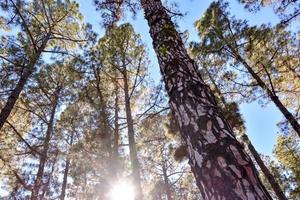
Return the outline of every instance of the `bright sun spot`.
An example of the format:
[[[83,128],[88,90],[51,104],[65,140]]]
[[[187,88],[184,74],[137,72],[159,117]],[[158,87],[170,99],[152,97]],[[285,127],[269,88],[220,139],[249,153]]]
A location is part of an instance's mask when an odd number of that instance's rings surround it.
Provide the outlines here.
[[[132,184],[128,181],[123,181],[116,183],[110,191],[109,194],[110,200],[134,200],[134,196],[135,196],[134,192],[134,188]]]

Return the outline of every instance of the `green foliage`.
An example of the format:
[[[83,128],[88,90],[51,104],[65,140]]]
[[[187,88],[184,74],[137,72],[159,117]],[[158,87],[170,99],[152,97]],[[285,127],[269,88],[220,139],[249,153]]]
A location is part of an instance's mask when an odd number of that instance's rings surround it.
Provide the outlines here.
[[[277,138],[277,143],[274,150],[274,153],[279,162],[283,164],[287,171],[289,178],[289,185],[288,192],[290,195],[291,199],[296,199],[300,197],[300,171],[299,167],[300,157],[300,145],[299,147],[300,142],[298,137],[292,134],[287,136],[283,135],[279,135]]]
[[[83,24],[83,16],[76,1],[64,0],[6,0],[0,2],[1,9],[0,24],[0,109],[27,69],[33,70],[5,125],[0,132],[0,185],[4,185],[11,199],[29,199],[34,185],[39,177],[42,181],[38,191],[40,199],[57,199],[61,194],[64,174],[67,178],[66,195],[71,199],[107,199],[107,193],[118,179],[131,179],[133,165],[130,159],[127,130],[129,125],[126,104],[130,104],[133,129],[141,171],[141,177],[145,199],[165,199],[169,196],[174,200],[190,199],[195,200],[201,198],[194,179],[186,160],[188,151],[179,134],[179,127],[174,117],[165,106],[167,99],[161,93],[161,86],[154,87],[148,73],[150,64],[146,47],[140,36],[129,23],[117,25],[117,21],[123,16],[126,10],[135,11],[139,6],[138,1],[129,0],[121,1],[94,1],[97,8],[102,11],[103,23],[107,28],[104,36],[95,43],[96,35],[89,25]],[[265,25],[250,27],[246,22],[230,17],[227,2],[213,2],[204,15],[195,24],[202,42],[191,44],[191,53],[198,63],[202,77],[211,87],[221,112],[238,134],[245,134],[245,125],[238,106],[240,102],[267,98],[256,82],[242,66],[240,60],[235,59],[237,54],[250,64],[259,77],[273,90],[288,108],[296,112],[300,104],[298,97],[300,85],[299,66],[300,61],[298,45],[293,34],[287,31],[283,25],[273,27]],[[274,152],[278,162],[268,160],[268,165],[287,195],[295,199],[299,197],[300,172],[297,165],[300,161],[299,152],[299,140],[292,135],[279,136]],[[173,26],[168,24],[162,27],[161,36],[169,36],[177,33]],[[168,54],[168,41],[159,47],[159,54],[164,55]],[[45,166],[43,173],[37,177],[37,171],[41,165]]]
[[[281,23],[284,24],[288,24],[292,22],[297,20],[299,18],[300,12],[299,10],[300,6],[299,1],[295,0],[296,1],[285,1],[271,0],[273,1],[267,0],[239,0],[243,5],[244,3],[245,8],[252,12],[257,12],[263,8],[264,7],[271,6],[275,12],[281,19]]]

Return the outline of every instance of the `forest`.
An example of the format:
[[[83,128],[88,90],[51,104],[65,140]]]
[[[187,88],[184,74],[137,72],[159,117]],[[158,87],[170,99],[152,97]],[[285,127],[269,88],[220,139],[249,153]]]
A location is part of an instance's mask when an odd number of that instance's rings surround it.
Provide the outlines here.
[[[300,200],[300,0],[135,0],[0,0],[0,200],[272,200]]]

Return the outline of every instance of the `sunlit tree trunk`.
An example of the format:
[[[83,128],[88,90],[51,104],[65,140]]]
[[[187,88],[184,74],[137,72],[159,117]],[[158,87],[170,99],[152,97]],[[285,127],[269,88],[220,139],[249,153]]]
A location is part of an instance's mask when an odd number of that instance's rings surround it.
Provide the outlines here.
[[[48,123],[45,138],[43,144],[43,149],[40,156],[38,171],[34,183],[31,193],[31,200],[35,200],[39,199],[39,193],[41,188],[44,183],[43,182],[43,178],[45,169],[45,165],[46,165],[49,147],[50,142],[53,131],[54,120],[59,97],[60,89],[59,89],[55,92],[54,97],[54,99],[52,103],[52,109],[50,114],[50,118]]]
[[[180,126],[180,131],[183,139],[188,147],[189,163],[203,198],[207,200],[217,199],[216,200],[226,199],[231,200],[235,199],[247,200],[254,199],[261,200],[272,199],[259,179],[258,174],[250,158],[246,153],[241,144],[237,141],[229,124],[219,112],[212,93],[201,77],[196,64],[188,55],[183,43],[160,0],[141,0],[142,6],[144,10],[146,18],[150,27],[150,34],[153,40],[153,45],[157,55],[163,77],[170,100],[170,106]]]
[[[170,186],[169,179],[167,173],[166,163],[164,163],[162,167],[163,173],[163,175],[165,187],[166,192],[167,200],[172,200],[172,194]]]
[[[112,136],[113,132],[110,126],[109,125],[109,113],[107,105],[107,102],[104,96],[103,90],[101,84],[101,79],[100,72],[98,68],[94,68],[94,75],[96,79],[96,89],[99,100],[100,105],[99,108],[99,120],[100,124],[99,131],[98,135],[99,143],[104,143],[106,152],[107,152],[107,159],[106,166],[109,174],[108,179],[109,180],[114,180],[116,177],[114,167],[112,167],[113,163],[113,155],[112,140]]]
[[[137,193],[136,196],[136,200],[142,200],[141,177],[140,179],[140,165],[138,159],[137,150],[136,145],[134,128],[133,123],[133,119],[132,115],[130,98],[127,71],[125,67],[122,73],[124,81],[124,86],[125,106],[126,118],[127,122],[128,138],[130,154],[130,159],[131,161],[134,184],[136,188]]]

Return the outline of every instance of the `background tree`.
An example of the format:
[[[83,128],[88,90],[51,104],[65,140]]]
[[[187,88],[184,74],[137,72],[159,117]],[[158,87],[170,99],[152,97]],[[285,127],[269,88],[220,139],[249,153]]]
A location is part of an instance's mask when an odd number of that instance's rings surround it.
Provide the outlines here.
[[[78,6],[75,2],[46,0],[40,1],[22,1],[11,0],[7,1],[3,1],[0,5],[5,14],[1,19],[7,24],[15,30],[17,30],[17,34],[6,35],[1,34],[2,41],[0,55],[1,61],[4,66],[1,71],[4,72],[5,88],[9,88],[9,90],[4,90],[1,99],[7,102],[1,107],[0,120],[0,128],[2,128],[10,114],[20,94],[31,76],[41,66],[41,55],[44,53],[52,53],[67,54],[70,47],[76,47],[79,43],[84,41],[84,36],[81,30],[84,28],[80,20],[82,17],[78,10]]]
[[[214,54],[225,57],[229,67],[224,74],[224,79],[231,80],[234,84],[233,88],[238,88],[239,92],[243,90],[250,93],[240,92],[255,99],[260,95],[265,98],[272,101],[281,112],[299,136],[300,134],[300,125],[295,116],[288,108],[281,99],[285,99],[291,89],[291,93],[298,93],[298,87],[284,88],[282,83],[287,74],[285,69],[281,71],[281,63],[284,62],[285,52],[281,53],[281,44],[291,41],[280,34],[280,29],[274,34],[275,29],[271,29],[267,27],[263,26],[259,28],[255,27],[248,27],[246,22],[229,18],[229,14],[226,10],[227,4],[220,2],[213,2],[202,19],[196,22],[196,26],[203,41],[198,46],[209,54]],[[244,82],[239,83],[240,79]],[[296,84],[300,83],[297,80]]]
[[[296,0],[292,1],[281,1],[273,0],[275,1],[270,1],[260,0],[262,1],[256,0],[250,0],[252,1],[246,0],[242,0],[240,1],[243,5],[244,3],[245,8],[253,12],[255,12],[259,11],[262,7],[271,6],[275,12],[281,19],[281,23],[284,24],[289,24],[295,21],[299,20],[300,11],[300,6],[299,1]]]
[[[150,34],[153,40],[154,49],[157,55],[164,81],[166,85],[166,90],[170,98],[170,107],[180,125],[181,134],[189,150],[189,162],[196,179],[197,185],[201,192],[204,199],[219,198],[243,198],[247,199],[250,195],[260,199],[269,199],[271,198],[259,180],[253,164],[239,143],[235,138],[232,130],[224,118],[218,110],[211,91],[204,83],[200,75],[195,62],[189,57],[182,41],[161,1],[145,1],[141,0],[140,2],[145,14],[146,19],[150,28]],[[245,193],[235,184],[233,184],[233,179],[239,184],[246,188],[252,192]],[[101,5],[109,2],[103,1],[96,1],[98,8],[102,8]],[[114,2],[110,2],[110,5],[117,7],[120,5]],[[233,172],[229,166],[234,166]],[[249,186],[254,183],[253,187]],[[245,181],[248,184],[244,185]],[[249,173],[242,173],[243,171]]]

